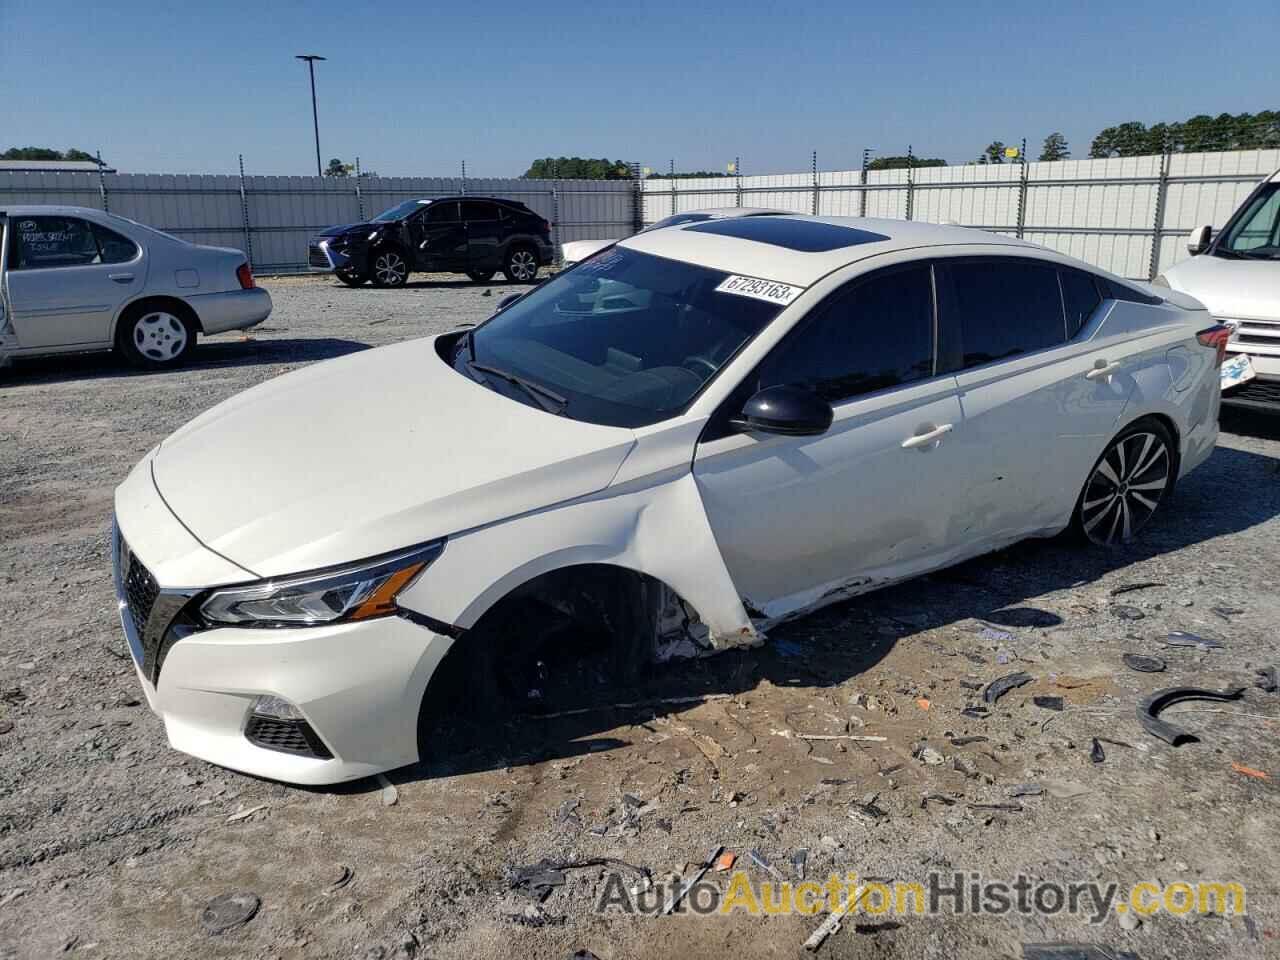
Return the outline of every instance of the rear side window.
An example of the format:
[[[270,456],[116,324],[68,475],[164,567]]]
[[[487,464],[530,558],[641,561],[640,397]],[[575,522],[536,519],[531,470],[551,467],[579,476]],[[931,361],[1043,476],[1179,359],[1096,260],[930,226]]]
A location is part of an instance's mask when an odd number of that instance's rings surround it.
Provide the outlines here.
[[[464,220],[472,222],[495,221],[499,219],[498,208],[496,204],[480,201],[462,201],[462,216]]]
[[[1097,285],[1092,276],[1075,270],[1061,270],[1060,274],[1066,318],[1066,334],[1068,339],[1073,339],[1088,322],[1102,302]]]
[[[1052,265],[1008,258],[945,262],[939,263],[941,319],[959,342],[962,368],[966,369],[1062,344],[1066,340],[1062,295],[1059,288],[1058,269]]]
[[[933,375],[933,296],[930,269],[927,264],[885,272],[853,283],[819,304],[797,332],[787,338],[764,360],[760,368],[758,389],[783,384],[811,387],[830,403],[927,378]]]

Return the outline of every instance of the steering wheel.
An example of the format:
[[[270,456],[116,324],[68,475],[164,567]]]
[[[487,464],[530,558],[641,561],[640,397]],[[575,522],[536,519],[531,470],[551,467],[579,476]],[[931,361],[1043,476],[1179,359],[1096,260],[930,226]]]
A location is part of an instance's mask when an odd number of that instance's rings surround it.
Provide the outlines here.
[[[681,366],[697,375],[702,376],[701,372],[698,368],[704,368],[708,376],[714,376],[718,371],[718,365],[708,358],[700,355],[688,356],[682,361]]]

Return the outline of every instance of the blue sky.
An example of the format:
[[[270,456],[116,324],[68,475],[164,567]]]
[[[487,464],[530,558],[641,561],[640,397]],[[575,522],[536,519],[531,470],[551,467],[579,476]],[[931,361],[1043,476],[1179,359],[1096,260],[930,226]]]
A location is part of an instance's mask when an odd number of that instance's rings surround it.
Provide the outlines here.
[[[353,158],[384,175],[455,175],[463,158],[471,176],[518,175],[536,157],[561,154],[633,159],[658,169],[720,168],[737,153],[747,174],[807,169],[812,148],[824,170],[855,167],[863,147],[968,161],[994,138],[1014,143],[1025,135],[1034,150],[1053,129],[1065,132],[1075,156],[1085,156],[1092,134],[1113,123],[1277,108],[1276,45],[1280,22],[1277,0],[1031,3],[979,0],[866,4],[820,0],[795,5],[753,0],[717,5],[682,2],[591,4],[364,2],[156,3],[140,0],[66,4],[37,0],[0,0],[0,63],[5,105],[0,144],[100,148],[108,162],[128,172],[234,172],[239,152],[251,174],[306,174],[315,168],[306,66],[292,56],[313,51],[330,58],[317,69],[322,156]]]

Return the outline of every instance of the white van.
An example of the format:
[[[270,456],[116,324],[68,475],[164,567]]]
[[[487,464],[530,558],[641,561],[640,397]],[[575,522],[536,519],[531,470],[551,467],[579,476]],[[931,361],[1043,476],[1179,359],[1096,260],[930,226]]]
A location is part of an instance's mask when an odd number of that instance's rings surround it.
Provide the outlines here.
[[[1192,257],[1169,269],[1154,282],[1188,294],[1203,302],[1213,316],[1234,329],[1228,347],[1229,356],[1222,368],[1223,403],[1280,412],[1280,170],[1259,185],[1216,235],[1208,225],[1195,229],[1187,241]]]

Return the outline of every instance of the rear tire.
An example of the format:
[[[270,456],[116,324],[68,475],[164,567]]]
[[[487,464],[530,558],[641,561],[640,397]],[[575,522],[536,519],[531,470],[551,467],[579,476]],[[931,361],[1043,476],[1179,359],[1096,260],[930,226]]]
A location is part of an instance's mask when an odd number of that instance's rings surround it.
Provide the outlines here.
[[[509,250],[504,260],[503,273],[507,281],[515,283],[534,283],[538,272],[538,262],[536,254],[529,246],[515,246]]]
[[[1078,499],[1071,525],[1079,537],[1092,544],[1108,547],[1115,547],[1130,541],[1148,522],[1171,492],[1177,477],[1177,444],[1171,431],[1159,420],[1143,419],[1129,426],[1113,439],[1093,467]]]
[[[169,306],[161,307],[144,306],[129,308],[120,319],[116,337],[116,348],[130,364],[143,368],[156,369],[177,366],[187,358],[194,347],[196,339],[196,322],[189,312]]]
[[[491,280],[494,275],[495,271],[473,270],[468,270],[467,275],[474,283],[485,283]]]
[[[374,253],[371,258],[371,277],[374,287],[403,287],[407,281],[409,273],[409,266],[402,251],[396,248],[384,248]]]
[[[369,279],[369,275],[367,271],[344,270],[339,270],[334,273],[340,281],[344,284],[351,287],[358,287],[366,283]]]

